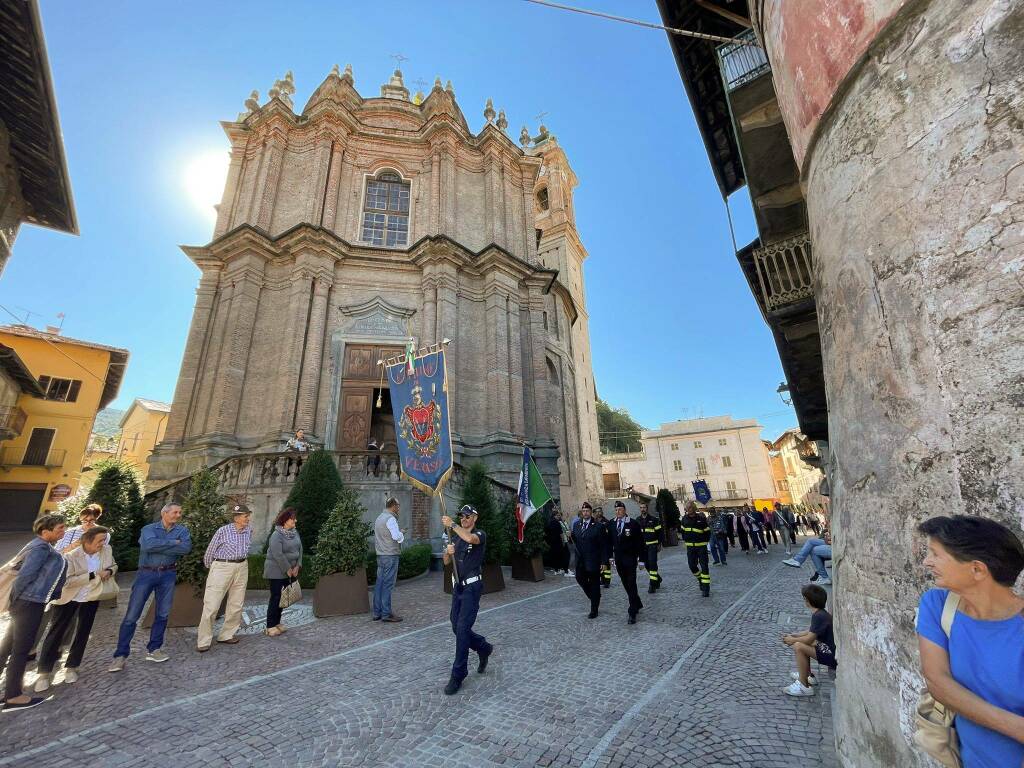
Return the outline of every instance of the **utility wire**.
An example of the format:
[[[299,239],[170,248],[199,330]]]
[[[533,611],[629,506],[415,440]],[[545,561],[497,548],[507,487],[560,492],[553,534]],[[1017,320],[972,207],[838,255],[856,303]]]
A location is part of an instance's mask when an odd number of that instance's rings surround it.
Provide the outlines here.
[[[526,2],[559,10],[563,10],[643,27],[665,31],[671,34],[722,43],[734,43],[757,46],[756,42],[744,39],[710,34],[676,28],[582,8],[565,5],[547,0],[524,0]]]

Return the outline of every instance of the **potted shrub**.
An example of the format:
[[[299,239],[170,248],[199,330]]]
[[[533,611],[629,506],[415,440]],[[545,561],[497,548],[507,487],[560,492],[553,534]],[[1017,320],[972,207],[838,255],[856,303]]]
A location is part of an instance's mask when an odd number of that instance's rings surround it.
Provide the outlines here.
[[[495,502],[486,468],[482,463],[476,462],[468,467],[459,507],[467,504],[473,506],[478,512],[477,528],[486,534],[486,543],[483,570],[483,594],[504,590],[505,585],[501,564],[508,556],[509,546],[509,536],[505,515]],[[451,592],[451,569],[450,565],[445,568],[444,584],[446,592]],[[455,524],[459,524],[456,515]]]
[[[178,560],[177,579],[171,612],[168,621],[168,627],[197,626],[201,617],[203,605],[203,596],[207,574],[203,559],[207,548],[215,532],[228,522],[225,509],[227,501],[218,491],[219,477],[208,469],[202,469],[193,476],[188,494],[182,503],[182,513],[181,522],[189,531],[192,542],[191,551]],[[155,603],[152,603],[143,626],[151,626],[155,613]],[[218,614],[224,609],[222,604]]]
[[[655,502],[655,511],[662,524],[663,542],[666,547],[678,545],[678,532],[681,520],[679,508],[669,489],[660,489],[657,494]]]
[[[109,459],[98,463],[96,480],[85,497],[82,506],[89,503],[99,503],[104,511],[99,523],[111,529],[111,545],[119,573],[137,570],[138,556],[138,541],[142,527],[149,522],[139,485],[139,480],[133,468],[122,460]]]
[[[298,476],[283,506],[292,506],[298,511],[297,526],[304,548],[310,552],[315,552],[321,527],[338,502],[343,485],[340,475],[329,452],[318,450],[310,453],[303,463]]]
[[[510,558],[512,579],[538,582],[545,579],[543,557],[548,549],[545,533],[547,513],[538,509],[528,520],[524,528],[523,543],[518,542],[518,525],[515,518],[516,500],[512,499],[505,516],[509,524],[508,533],[510,544]]]
[[[337,501],[320,530],[318,545],[313,558],[313,574],[317,580],[313,598],[314,615],[318,617],[349,615],[369,612],[366,566],[369,551],[368,539],[372,531],[371,526],[363,520],[364,510],[356,493],[343,487],[339,492]]]

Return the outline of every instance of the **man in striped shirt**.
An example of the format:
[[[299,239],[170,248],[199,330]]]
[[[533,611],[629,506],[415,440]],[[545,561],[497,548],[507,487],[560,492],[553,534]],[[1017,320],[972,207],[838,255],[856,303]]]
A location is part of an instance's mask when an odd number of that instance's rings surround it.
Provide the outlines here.
[[[203,611],[198,627],[197,650],[202,653],[210,649],[213,639],[213,624],[222,601],[227,593],[224,622],[217,639],[217,643],[236,644],[240,641],[234,636],[240,625],[248,574],[247,560],[252,538],[252,530],[250,526],[251,511],[244,503],[231,506],[232,522],[218,529],[212,538],[204,556],[204,564],[209,570],[205,590]]]

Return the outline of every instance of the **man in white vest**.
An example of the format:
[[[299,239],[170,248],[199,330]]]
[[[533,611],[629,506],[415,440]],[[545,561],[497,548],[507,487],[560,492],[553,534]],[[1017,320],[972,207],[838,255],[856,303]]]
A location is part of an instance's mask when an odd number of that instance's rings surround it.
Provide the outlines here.
[[[387,499],[385,510],[376,519],[374,526],[375,549],[377,558],[377,576],[373,594],[373,620],[381,620],[385,622],[399,622],[403,619],[392,612],[391,601],[392,593],[397,577],[401,547],[405,535],[399,528],[397,520],[400,508],[398,500],[394,496]]]

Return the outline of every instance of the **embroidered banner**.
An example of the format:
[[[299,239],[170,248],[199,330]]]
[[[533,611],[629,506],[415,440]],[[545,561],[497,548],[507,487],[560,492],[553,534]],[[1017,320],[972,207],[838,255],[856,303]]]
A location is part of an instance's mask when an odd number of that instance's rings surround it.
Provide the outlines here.
[[[710,490],[705,480],[692,481],[695,499],[702,504],[706,504],[710,502],[712,497]]]
[[[404,359],[387,366],[391,397],[402,473],[414,486],[431,495],[436,494],[451,473],[453,464],[447,391],[445,352],[441,350],[418,357],[411,363]]]

